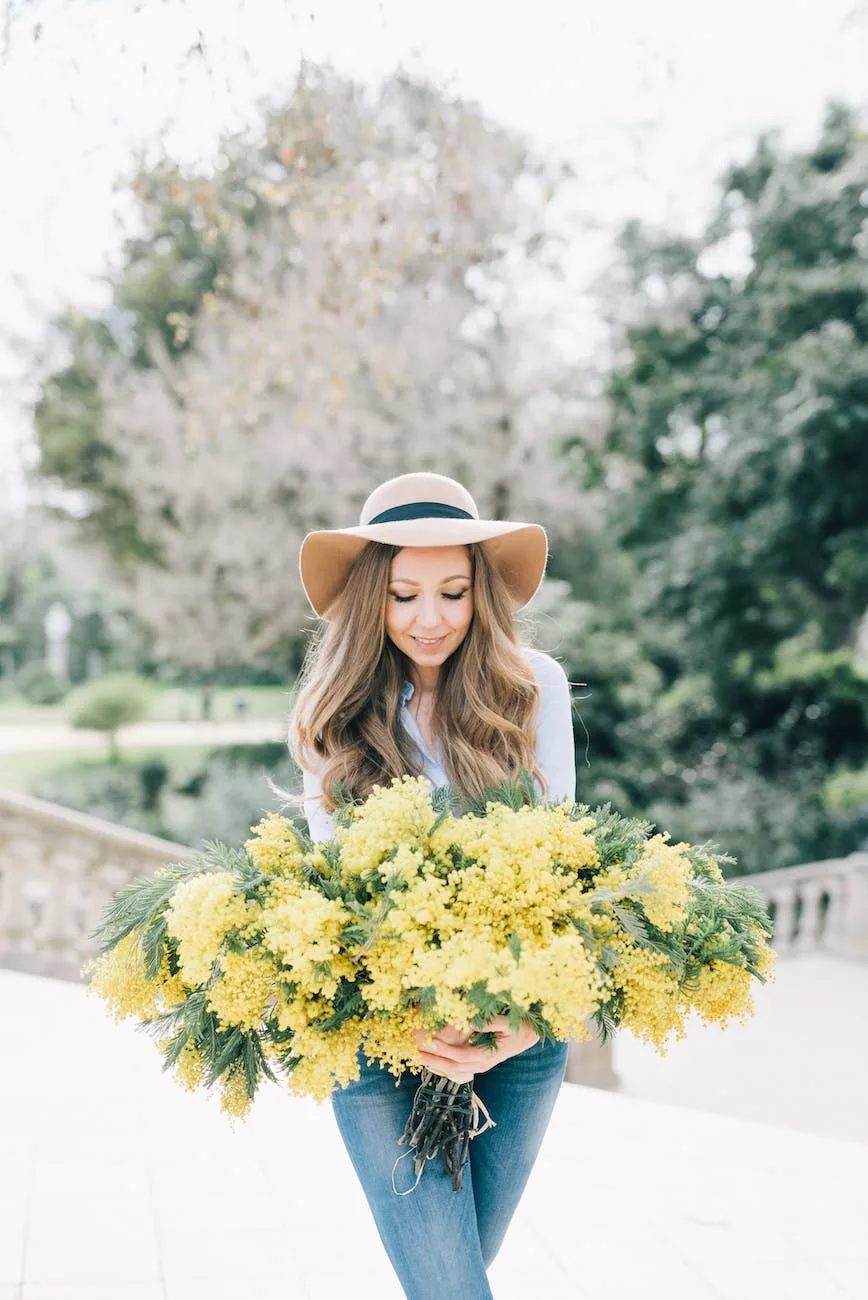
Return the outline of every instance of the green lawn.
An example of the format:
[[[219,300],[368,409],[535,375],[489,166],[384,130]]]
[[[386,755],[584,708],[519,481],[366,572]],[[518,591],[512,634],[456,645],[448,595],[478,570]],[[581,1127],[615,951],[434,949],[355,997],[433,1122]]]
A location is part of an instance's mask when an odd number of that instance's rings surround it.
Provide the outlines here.
[[[108,751],[100,748],[92,751],[70,749],[8,754],[0,754],[0,787],[26,793],[35,781],[59,771],[75,767],[83,768],[104,766]],[[214,749],[213,745],[181,745],[165,747],[150,747],[122,750],[122,763],[126,759],[139,761],[154,758],[161,758],[172,764],[173,771],[182,763],[194,768]]]
[[[217,721],[234,720],[242,716],[260,719],[284,719],[288,714],[293,694],[291,687],[252,687],[220,690],[215,693],[212,708],[212,718]],[[197,720],[201,717],[200,697],[198,692],[187,689],[164,690],[154,701],[148,720],[160,721]],[[238,701],[243,701],[246,709],[241,714],[237,707]]]
[[[212,718],[217,721],[235,720],[242,717],[283,720],[288,714],[293,695],[292,687],[256,687],[222,688],[215,692],[212,708]],[[146,721],[167,721],[198,720],[201,716],[200,693],[194,690],[185,688],[166,688],[155,691],[151,708]],[[66,721],[66,709],[63,702],[55,706],[34,706],[20,695],[0,697],[0,724],[16,722]],[[240,713],[237,706],[241,700],[247,708]]]

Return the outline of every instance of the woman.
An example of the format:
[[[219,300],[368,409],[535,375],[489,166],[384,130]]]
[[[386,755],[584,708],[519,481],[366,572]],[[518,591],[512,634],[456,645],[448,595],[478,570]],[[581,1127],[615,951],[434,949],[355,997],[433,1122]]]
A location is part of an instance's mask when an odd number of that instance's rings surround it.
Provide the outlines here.
[[[434,473],[413,473],[390,479],[368,496],[358,527],[308,533],[300,552],[301,580],[312,607],[327,625],[305,660],[290,729],[290,749],[304,772],[304,803],[312,837],[318,841],[334,834],[334,785],[345,779],[357,799],[406,772],[471,795],[527,767],[544,799],[575,798],[575,763],[569,683],[555,659],[520,644],[513,615],[533,597],[542,580],[547,557],[547,537],[540,525],[479,519],[474,499],[457,481]],[[484,1300],[492,1294],[486,1277],[532,1169],[564,1075],[568,1045],[542,1042],[527,1025],[510,1034],[505,1016],[490,1025],[499,1034],[497,1050],[467,1046],[469,1035],[449,1025],[431,1038],[419,1033],[420,1061],[433,1071],[475,1081],[475,1091],[496,1123],[471,1140],[461,1191],[456,1192],[439,1159],[430,1161],[411,1196],[392,1183],[393,1166],[419,1078],[406,1070],[400,1080],[359,1053],[360,1079],[335,1093],[331,1101],[339,1130],[366,1196],[385,1248],[409,1300]]]

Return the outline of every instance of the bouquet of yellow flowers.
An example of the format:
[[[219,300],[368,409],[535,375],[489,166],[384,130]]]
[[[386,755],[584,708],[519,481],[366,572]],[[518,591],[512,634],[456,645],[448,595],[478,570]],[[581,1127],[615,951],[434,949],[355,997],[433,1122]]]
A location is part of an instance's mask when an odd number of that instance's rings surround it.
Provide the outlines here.
[[[242,850],[209,841],[198,855],[118,890],[93,934],[101,953],[81,970],[118,1020],[130,1015],[156,1036],[167,1069],[188,1089],[219,1087],[223,1110],[244,1117],[263,1078],[286,1080],[289,1092],[323,1100],[359,1076],[359,1049],[399,1077],[405,1069],[422,1075],[402,1140],[414,1154],[417,1181],[426,1160],[439,1153],[457,1191],[481,1104],[471,1084],[428,1072],[419,1058],[417,1031],[437,1032],[449,1024],[471,1034],[470,1045],[495,1047],[497,1037],[485,1025],[504,1015],[513,1034],[526,1022],[545,1041],[585,1040],[626,1028],[664,1054],[671,1036],[682,1038],[690,1012],[719,1024],[752,1014],[752,981],[773,975],[772,924],[756,889],[726,884],[719,863],[733,861],[708,845],[672,844],[648,822],[578,803],[539,801],[530,774],[523,770],[519,781],[492,787],[474,800],[461,799],[447,785],[432,792],[424,777],[398,777],[358,802],[339,786],[335,838],[317,845],[289,819],[273,813],[258,824]]]

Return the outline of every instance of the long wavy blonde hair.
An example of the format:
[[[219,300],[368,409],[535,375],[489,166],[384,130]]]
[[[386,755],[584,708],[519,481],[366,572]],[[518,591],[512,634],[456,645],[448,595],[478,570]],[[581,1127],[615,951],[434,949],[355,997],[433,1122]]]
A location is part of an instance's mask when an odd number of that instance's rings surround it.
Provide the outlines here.
[[[422,774],[417,748],[399,720],[401,683],[410,676],[410,661],[386,633],[385,615],[392,558],[403,548],[397,545],[369,542],[355,559],[327,622],[313,634],[298,680],[296,699],[289,720],[289,749],[298,766],[320,773],[323,809],[330,813],[337,807],[333,792],[338,781],[347,780],[354,799],[364,799],[376,784],[387,785],[393,776]],[[533,671],[524,655],[507,586],[480,543],[469,543],[474,611],[465,638],[441,667],[433,706],[442,761],[451,787],[465,796],[477,796],[486,786],[517,777],[524,766],[539,780],[545,798],[548,786],[536,763],[535,746],[540,693]]]

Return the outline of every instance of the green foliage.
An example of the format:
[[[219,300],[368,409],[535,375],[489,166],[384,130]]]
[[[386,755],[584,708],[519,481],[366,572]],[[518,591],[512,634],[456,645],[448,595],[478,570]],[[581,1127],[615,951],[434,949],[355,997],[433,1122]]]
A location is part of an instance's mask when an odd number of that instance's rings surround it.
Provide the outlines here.
[[[780,771],[767,778],[757,771],[755,761],[751,763],[751,746],[744,746],[744,769],[732,768],[691,785],[689,798],[657,796],[648,806],[656,822],[671,830],[673,842],[680,840],[696,841],[712,830],[716,839],[726,844],[733,862],[726,874],[747,874],[848,854],[868,835],[868,807],[847,818],[824,804],[824,783],[820,774],[812,771]]]
[[[105,908],[99,924],[88,936],[98,942],[101,954],[107,952],[135,929],[145,931],[153,924],[162,919],[178,881],[215,867],[201,855],[180,863],[169,864],[162,873],[134,880],[114,893]],[[154,971],[148,976],[153,979]]]
[[[155,811],[158,805],[161,793],[169,779],[169,766],[163,759],[153,759],[145,762],[139,767],[139,771],[143,800],[143,807],[146,812],[151,813]]]
[[[605,870],[617,863],[629,866],[633,864],[643,844],[653,828],[653,823],[644,819],[630,817],[613,811],[609,802],[592,810],[585,804],[578,804],[572,815],[576,820],[591,814],[594,820],[594,838],[597,845],[601,870]]]
[[[468,797],[464,802],[469,815],[484,816],[488,802],[501,803],[516,811],[525,806],[536,806],[540,801],[537,796],[532,775],[526,768],[522,768],[517,782],[504,780],[485,788],[478,796]]]
[[[663,329],[664,312],[646,311],[645,323],[626,329],[630,360],[611,379],[616,409],[609,449],[635,461],[642,474],[622,513],[622,539],[640,551],[645,565],[643,605],[690,623],[693,636],[684,653],[688,664],[705,664],[708,642],[714,639],[713,673],[726,676],[726,664],[746,652],[755,671],[769,665],[780,641],[799,634],[813,621],[823,650],[839,650],[868,604],[868,495],[863,491],[868,472],[868,277],[860,237],[868,172],[868,142],[848,113],[830,111],[819,146],[809,154],[784,157],[763,141],[752,162],[725,176],[719,211],[703,239],[674,248],[632,228],[623,241],[638,298],[652,275],[663,276],[680,309]],[[752,260],[745,272],[728,276],[703,272],[715,249],[736,230],[747,233]],[[829,170],[830,144],[839,161]]]
[[[68,702],[68,715],[71,726],[80,729],[91,729],[106,733],[110,738],[113,754],[116,754],[115,734],[119,728],[138,722],[147,716],[152,696],[152,690],[148,684],[134,675],[118,673],[78,688],[70,695]]]
[[[156,810],[148,812],[140,765],[125,763],[78,764],[44,775],[32,782],[29,789],[36,797],[141,831],[171,839]]]
[[[16,684],[22,695],[33,705],[55,705],[66,697],[68,687],[41,663],[34,662],[27,665],[16,674]]]
[[[248,766],[242,762],[236,763],[225,752],[211,756],[199,774],[202,779],[195,783],[195,797],[180,798],[170,794],[163,802],[165,822],[173,837],[184,843],[197,845],[207,838],[219,839],[238,846],[248,837],[250,826],[275,807],[277,801],[268,784],[268,771],[258,765]]]
[[[570,653],[571,665],[591,687],[591,769],[578,775],[583,795],[647,813],[679,838],[720,838],[738,857],[740,871],[753,871],[854,849],[868,831],[868,819],[832,819],[823,794],[829,770],[860,767],[868,758],[868,680],[853,659],[854,633],[868,606],[868,273],[865,242],[868,137],[846,109],[830,108],[816,147],[788,156],[771,137],[760,141],[751,160],[722,177],[719,207],[705,232],[694,240],[629,224],[621,244],[627,279],[619,362],[608,383],[612,417],[601,458],[619,487],[610,494],[608,534],[633,576],[583,614],[583,636]],[[619,637],[636,651],[627,663],[613,651]],[[738,238],[746,251],[740,266],[729,251]]]
[[[868,767],[857,770],[841,769],[830,775],[825,785],[823,793],[824,805],[831,814],[845,815],[861,812],[864,817],[868,818]]]
[[[79,762],[40,776],[27,787],[37,797],[178,843],[195,846],[212,837],[237,846],[249,837],[250,827],[275,806],[275,797],[267,782],[270,775],[280,787],[289,777],[286,747],[282,746],[245,746],[216,748],[202,758],[194,758],[168,748],[158,755],[115,763]],[[260,758],[274,757],[275,750],[283,767],[260,765]]]

